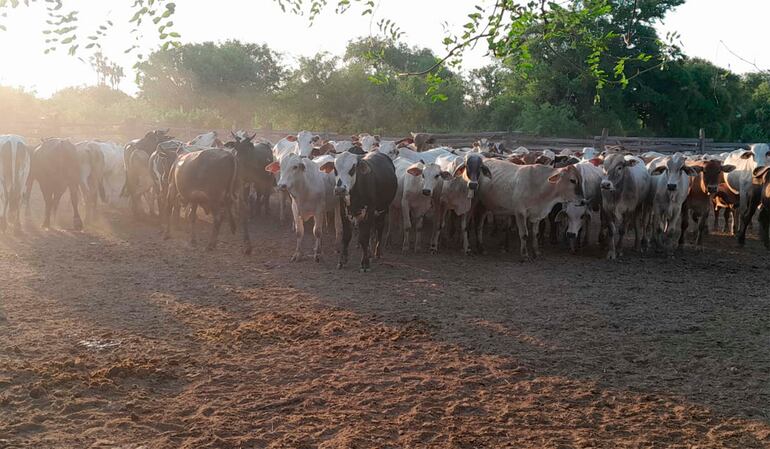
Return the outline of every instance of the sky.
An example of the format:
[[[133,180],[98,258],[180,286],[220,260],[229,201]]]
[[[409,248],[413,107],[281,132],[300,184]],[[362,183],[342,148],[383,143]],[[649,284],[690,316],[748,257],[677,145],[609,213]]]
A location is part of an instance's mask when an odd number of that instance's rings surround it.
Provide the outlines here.
[[[378,0],[373,21],[354,10],[338,16],[330,7],[310,28],[306,18],[283,13],[274,0],[216,0],[216,8],[210,8],[212,2],[196,0],[178,0],[174,23],[184,42],[221,41],[231,39],[268,44],[271,48],[284,54],[290,62],[297,56],[311,56],[320,51],[342,54],[349,40],[378,33],[375,22],[382,18],[395,19],[405,33],[404,40],[411,45],[431,48],[438,54],[443,53],[444,26],[458,30],[477,1],[441,0]],[[765,22],[770,13],[770,0],[690,0],[674,11],[658,27],[661,32],[676,31],[681,35],[681,44],[686,54],[706,59],[738,73],[757,71],[753,65],[742,61],[728,50],[764,69],[770,69],[770,52],[766,51]],[[41,5],[9,11],[4,23],[8,29],[0,35],[0,84],[22,87],[45,98],[63,87],[96,84],[96,76],[88,63],[60,52],[44,56],[44,37],[41,32],[46,17]],[[131,67],[136,57],[122,53],[132,42],[127,24],[133,0],[65,0],[65,5],[73,5],[80,9],[81,37],[108,19],[117,24],[110,37],[104,41],[104,52],[107,57],[125,66],[128,75],[120,87],[129,93],[136,93]],[[469,70],[487,64],[490,60],[485,56],[483,42],[466,56],[463,69]],[[157,42],[151,33],[138,41],[143,53],[149,52]],[[489,4],[492,0],[478,0]]]

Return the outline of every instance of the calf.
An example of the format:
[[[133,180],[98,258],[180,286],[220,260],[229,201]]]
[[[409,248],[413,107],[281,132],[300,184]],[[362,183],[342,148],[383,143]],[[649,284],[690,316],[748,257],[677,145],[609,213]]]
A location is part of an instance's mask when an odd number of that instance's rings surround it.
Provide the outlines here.
[[[51,224],[52,216],[54,223],[60,199],[64,192],[69,190],[73,213],[73,226],[75,230],[82,230],[83,225],[78,208],[78,195],[80,187],[80,165],[76,147],[68,140],[54,138],[44,140],[42,144],[32,153],[30,174],[27,180],[25,196],[28,202],[34,180],[38,181],[45,203],[45,216],[42,228],[49,229]]]
[[[770,167],[766,166],[754,171],[754,174],[752,186],[747,193],[745,216],[741,217],[741,222],[740,229],[738,233],[738,240],[739,244],[744,245],[747,228],[759,206],[762,205],[759,216],[760,232],[760,236],[766,249],[770,250],[770,175]]]
[[[714,209],[714,231],[719,230],[719,215],[721,210],[724,210],[724,225],[723,232],[732,235],[736,235],[738,226],[737,223],[737,218],[735,214],[735,210],[739,203],[739,196],[733,192],[725,182],[719,184],[717,192],[712,201],[712,206]]]
[[[15,234],[21,233],[20,211],[23,192],[30,170],[30,152],[23,137],[15,135],[0,135],[0,232],[4,232],[6,228],[6,215],[13,226]]]
[[[438,158],[436,163],[440,166],[442,170],[452,174],[451,179],[445,180],[442,188],[440,206],[438,214],[439,224],[431,242],[431,248],[437,250],[439,237],[439,233],[444,229],[448,214],[451,212],[460,217],[460,228],[464,255],[470,255],[470,247],[467,227],[472,211],[473,203],[482,180],[482,176],[491,179],[491,173],[481,156],[475,153],[468,153],[464,156],[451,155]]]
[[[521,245],[520,253],[523,260],[530,260],[540,255],[537,235],[540,221],[546,218],[556,204],[575,200],[582,197],[582,191],[580,173],[574,166],[558,169],[542,165],[517,165],[504,161],[490,160],[486,162],[490,170],[491,180],[480,185],[479,194],[479,217],[484,217],[488,211],[496,215],[509,215],[515,217]],[[479,246],[482,246],[483,218],[477,225]],[[529,253],[528,242],[532,244],[533,254]]]
[[[314,224],[313,233],[315,237],[314,258],[316,262],[320,262],[323,230],[325,219],[327,212],[336,212],[336,202],[334,196],[334,176],[321,172],[319,165],[307,158],[303,158],[296,154],[289,154],[280,161],[269,164],[265,169],[272,172],[279,170],[278,190],[288,194],[292,201],[292,207],[296,237],[296,244],[295,251],[291,258],[292,263],[302,259],[301,246],[304,235],[304,223],[314,217]],[[339,235],[339,225],[336,231]]]
[[[707,222],[713,201],[717,196],[719,185],[724,173],[729,173],[736,168],[731,165],[725,165],[718,159],[704,159],[687,165],[700,168],[698,175],[693,181],[682,212],[682,230],[679,242],[680,246],[684,243],[685,234],[689,226],[689,220],[691,215],[693,220],[698,223],[695,244],[702,249],[703,238],[708,232]]]
[[[688,166],[684,157],[680,152],[670,156],[654,160],[647,166],[652,177],[651,184],[652,206],[650,220],[650,224],[657,248],[664,249],[669,257],[673,257],[675,241],[681,249],[682,240],[679,238],[682,231],[682,211],[690,189],[690,177],[696,176],[703,168],[699,166]]]
[[[574,165],[581,175],[583,198],[563,204],[562,210],[557,214],[557,222],[566,223],[566,236],[571,252],[575,253],[579,244],[586,245],[590,242],[589,229],[591,223],[599,213],[602,203],[601,184],[604,173],[600,168],[587,161],[583,161]]]
[[[622,244],[627,225],[633,225],[635,232],[635,249],[640,250],[650,208],[650,175],[641,159],[619,153],[614,153],[606,156],[603,162],[603,167],[606,174],[601,183],[602,199],[602,210],[607,222],[609,244],[607,259],[613,260],[622,254]]]
[[[206,250],[212,250],[216,247],[218,236],[222,222],[227,215],[232,231],[235,232],[235,224],[232,214],[232,203],[236,194],[237,180],[237,162],[235,156],[230,152],[220,149],[207,149],[180,155],[174,164],[170,173],[167,199],[165,203],[166,210],[163,215],[166,222],[164,238],[168,240],[171,236],[171,221],[172,211],[177,207],[180,199],[190,206],[188,214],[191,227],[191,245],[197,244],[196,233],[197,207],[202,207],[205,212],[213,216],[213,230]]]
[[[400,199],[396,196],[396,201],[400,201],[400,210],[402,218],[403,242],[402,251],[408,251],[410,244],[410,231],[414,224],[415,232],[415,239],[414,248],[417,253],[421,248],[420,243],[424,218],[429,212],[433,212],[433,222],[434,230],[431,240],[431,251],[435,252],[434,240],[438,229],[438,218],[443,181],[451,178],[450,174],[442,170],[440,166],[434,163],[426,164],[422,161],[414,163],[400,158],[394,162],[397,178],[403,179]]]
[[[335,193],[340,200],[341,208],[340,215],[342,223],[342,246],[338,265],[340,269],[347,264],[349,244],[352,237],[352,225],[357,225],[359,230],[359,243],[362,249],[360,271],[367,272],[371,270],[369,249],[372,226],[376,232],[375,257],[382,257],[382,238],[390,207],[396,195],[398,184],[392,159],[382,153],[374,152],[362,157],[349,153],[343,153],[335,159],[333,164],[326,163],[320,168],[327,173],[335,172],[336,181]]]

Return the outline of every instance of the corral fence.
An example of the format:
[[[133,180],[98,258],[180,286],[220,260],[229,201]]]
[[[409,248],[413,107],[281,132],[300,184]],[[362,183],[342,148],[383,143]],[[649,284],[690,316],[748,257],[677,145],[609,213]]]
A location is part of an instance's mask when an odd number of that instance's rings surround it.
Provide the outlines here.
[[[719,153],[745,147],[746,143],[726,142],[717,142],[707,138],[702,129],[699,136],[690,138],[650,137],[632,137],[610,136],[605,128],[601,136],[590,136],[582,138],[562,138],[539,136],[515,132],[436,133],[432,133],[437,144],[455,147],[470,147],[477,140],[485,138],[493,142],[503,142],[508,149],[514,149],[520,146],[533,150],[542,150],[547,149],[559,151],[565,148],[576,149],[587,147],[603,148],[607,145],[621,146],[630,151],[637,152],[655,151],[663,153],[683,152],[704,153]],[[111,140],[122,143],[142,136],[150,129],[169,128],[169,134],[183,141],[187,141],[198,135],[212,130],[192,127],[142,123],[135,121],[127,121],[120,123],[69,123],[51,120],[42,120],[34,122],[19,122],[7,121],[0,118],[0,133],[19,134],[32,140],[50,137],[66,137],[75,140],[94,139]],[[256,131],[258,136],[273,142],[297,132],[288,130],[260,129]],[[323,139],[338,140],[349,140],[351,135],[332,132],[316,131]],[[216,130],[224,141],[229,138],[230,129]],[[382,136],[387,140],[399,140],[405,136]]]

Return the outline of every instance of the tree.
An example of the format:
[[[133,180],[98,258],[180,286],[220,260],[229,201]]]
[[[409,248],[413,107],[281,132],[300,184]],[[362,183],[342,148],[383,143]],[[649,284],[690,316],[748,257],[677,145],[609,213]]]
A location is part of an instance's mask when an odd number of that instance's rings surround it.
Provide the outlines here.
[[[91,64],[97,74],[98,86],[106,86],[109,84],[113,89],[117,89],[121,81],[125,76],[123,67],[111,61],[100,52],[96,52],[90,59]]]

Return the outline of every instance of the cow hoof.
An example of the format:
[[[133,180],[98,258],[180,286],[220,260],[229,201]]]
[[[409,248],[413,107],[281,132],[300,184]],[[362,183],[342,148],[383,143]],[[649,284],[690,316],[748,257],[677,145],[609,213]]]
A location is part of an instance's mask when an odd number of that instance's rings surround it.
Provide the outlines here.
[[[316,263],[320,263],[321,261],[321,256],[320,254],[316,254],[315,256],[314,254],[314,260]]]
[[[340,270],[344,268],[344,264],[341,262],[340,261],[337,265],[337,269]]]
[[[206,251],[210,252],[214,250],[215,249],[215,245],[207,245],[206,250]]]
[[[615,260],[617,259],[617,255],[616,254],[611,252],[612,253],[608,253],[606,257],[607,260]]]
[[[248,247],[243,250],[244,255],[251,255],[252,253],[252,248],[250,247]]]
[[[465,256],[470,256],[472,254],[471,250],[467,249],[463,251],[463,252]]]
[[[83,230],[83,226],[82,222],[76,222],[74,225],[74,230],[77,231],[81,231]]]
[[[361,273],[367,273],[371,271],[371,268],[367,267],[361,267],[359,271]]]
[[[431,255],[435,255],[439,252],[438,251],[437,247],[431,247],[429,251]]]
[[[403,246],[401,251],[403,252],[401,253],[407,253],[409,251],[409,247],[407,246]]]
[[[302,255],[298,253],[296,253],[291,257],[290,262],[297,262],[301,261],[302,257]]]
[[[165,240],[169,240],[171,239],[171,235],[166,233],[163,234],[163,239]]]

